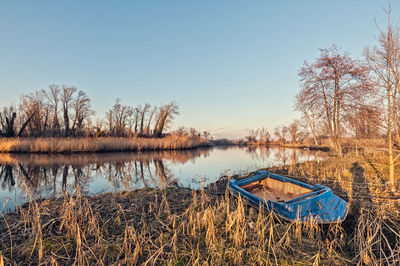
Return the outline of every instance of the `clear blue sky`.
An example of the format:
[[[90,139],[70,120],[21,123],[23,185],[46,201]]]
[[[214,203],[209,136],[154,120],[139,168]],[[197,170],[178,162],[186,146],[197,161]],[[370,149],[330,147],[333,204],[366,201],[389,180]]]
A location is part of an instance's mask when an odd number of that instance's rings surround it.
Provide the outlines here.
[[[174,126],[194,127],[199,130],[209,130],[216,136],[234,137],[243,135],[250,128],[267,127],[271,132],[275,126],[287,123],[299,116],[293,110],[294,96],[298,90],[298,71],[304,60],[312,61],[319,55],[319,48],[325,48],[335,43],[356,58],[361,58],[361,50],[368,45],[374,45],[377,32],[374,18],[381,25],[385,25],[386,19],[382,8],[389,6],[387,1],[188,1],[1,1],[0,9],[0,106],[18,102],[21,94],[48,87],[51,83],[73,85],[87,92],[98,117],[103,117],[105,112],[114,102],[116,97],[121,97],[122,103],[134,105],[148,102],[155,106],[175,99],[180,105],[181,115],[176,119]],[[400,4],[392,2],[392,21],[399,23],[400,13]]]

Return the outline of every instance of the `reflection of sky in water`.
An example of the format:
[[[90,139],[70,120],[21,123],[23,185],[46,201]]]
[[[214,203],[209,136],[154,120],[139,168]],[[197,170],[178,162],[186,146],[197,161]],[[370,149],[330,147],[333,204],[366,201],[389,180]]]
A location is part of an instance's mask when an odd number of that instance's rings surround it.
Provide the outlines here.
[[[316,158],[315,153],[301,154],[302,150],[290,149],[285,150],[276,148],[270,148],[268,153],[266,153],[266,149],[259,148],[249,152],[247,148],[236,147],[232,147],[226,150],[217,148],[212,151],[208,157],[203,157],[197,158],[195,162],[189,162],[182,165],[176,165],[172,166],[174,170],[174,175],[179,179],[180,183],[184,186],[198,187],[200,182],[202,181],[206,184],[216,181],[221,174],[226,174],[230,175],[237,174],[243,174],[262,168],[270,167],[276,165],[281,165],[284,161],[287,163],[293,163],[293,158],[297,158],[294,163],[308,160],[312,160]],[[194,180],[195,184],[191,181]]]
[[[16,204],[20,204],[27,201],[26,196],[26,187],[28,187],[32,196],[36,198],[45,198],[57,195],[64,190],[80,189],[82,193],[91,194],[139,189],[145,187],[161,187],[175,182],[184,187],[200,188],[200,184],[206,185],[215,181],[223,174],[244,174],[257,169],[277,165],[294,163],[326,157],[326,153],[296,149],[269,148],[261,147],[254,148],[233,146],[235,147],[217,147],[209,149],[200,149],[188,151],[173,151],[138,153],[127,153],[84,155],[0,155],[1,186],[0,195],[1,210],[14,209]],[[12,165],[12,176],[5,174],[6,165],[9,174]]]

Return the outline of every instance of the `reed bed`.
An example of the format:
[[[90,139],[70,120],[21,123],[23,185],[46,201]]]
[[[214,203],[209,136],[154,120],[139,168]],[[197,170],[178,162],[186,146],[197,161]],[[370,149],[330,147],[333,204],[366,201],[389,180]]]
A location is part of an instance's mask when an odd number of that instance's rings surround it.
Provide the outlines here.
[[[195,137],[172,135],[161,138],[117,138],[113,137],[95,138],[0,138],[0,152],[5,153],[84,153],[107,152],[130,151],[166,150],[188,149],[212,145],[208,140],[195,136]]]
[[[64,194],[62,198],[39,201],[33,201],[18,208],[17,212],[3,216],[0,229],[1,258],[6,264],[17,265],[25,264],[130,265],[245,265],[291,265],[318,264],[331,265],[356,264],[400,264],[400,224],[398,218],[388,213],[374,213],[364,208],[352,227],[345,223],[326,225],[321,225],[311,220],[307,223],[282,221],[273,213],[267,213],[262,209],[249,208],[242,199],[231,197],[227,191],[221,194],[223,185],[227,181],[222,181],[219,185],[198,191],[179,188],[169,188],[164,190],[146,189],[133,192],[84,197],[77,192]]]
[[[131,192],[111,193],[88,197],[82,196],[79,191],[64,193],[61,197],[39,201],[33,199],[10,214],[4,214],[0,223],[0,262],[13,265],[29,264],[126,265],[312,265],[342,265],[359,264],[374,265],[379,264],[400,265],[400,200],[385,192],[385,175],[377,184],[371,177],[380,171],[377,164],[368,164],[369,158],[348,157],[341,160],[334,158],[324,161],[282,167],[274,170],[293,175],[301,173],[311,181],[317,173],[322,176],[318,183],[329,182],[336,193],[349,200],[351,210],[346,220],[341,223],[321,225],[312,220],[305,223],[299,221],[287,222],[261,208],[250,207],[240,198],[231,197],[226,188],[227,177],[223,177],[215,183],[199,191],[173,187],[162,189],[144,189]],[[338,179],[333,181],[334,174]]]
[[[110,200],[111,215],[103,216],[103,210],[96,210],[89,200],[77,194],[64,196],[58,203],[57,212],[48,201],[38,202],[34,201],[18,210],[21,220],[16,224],[9,215],[4,217],[4,222],[14,226],[2,229],[2,258],[8,264],[23,264],[29,262],[36,264],[66,264],[75,263],[79,265],[92,264],[104,265],[113,264],[131,265],[136,264],[150,265],[167,264],[210,264],[215,265],[228,264],[256,264],[305,262],[324,261],[334,262],[338,259],[333,253],[329,255],[319,249],[318,244],[326,243],[321,238],[321,229],[315,224],[304,225],[300,223],[286,224],[279,220],[272,214],[254,211],[248,214],[241,199],[232,202],[228,195],[213,202],[210,196],[203,192],[186,195],[190,200],[175,201],[177,191],[169,190],[163,192],[155,191],[141,192],[141,196],[151,200],[140,209],[128,206],[138,204],[138,199],[131,199],[130,204],[119,202],[118,197]],[[302,243],[304,255],[300,255],[297,249],[298,243]],[[318,243],[314,239],[321,239]]]

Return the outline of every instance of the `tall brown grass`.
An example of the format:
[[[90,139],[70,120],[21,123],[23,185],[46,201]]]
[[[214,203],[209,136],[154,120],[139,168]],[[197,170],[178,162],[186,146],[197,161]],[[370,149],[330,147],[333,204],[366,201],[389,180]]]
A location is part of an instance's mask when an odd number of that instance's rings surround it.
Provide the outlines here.
[[[299,221],[285,222],[271,212],[267,212],[262,208],[249,208],[241,198],[232,198],[227,191],[217,191],[216,184],[206,190],[194,191],[188,189],[168,188],[163,190],[147,189],[127,193],[107,194],[84,198],[79,192],[63,194],[62,198],[31,202],[18,208],[17,212],[5,215],[0,222],[0,259],[6,264],[51,264],[142,265],[311,265],[340,265],[357,264],[376,265],[400,265],[400,224],[399,201],[375,198],[377,194],[386,196],[381,185],[377,186],[369,176],[380,170],[379,165],[371,165],[358,159],[345,158],[341,161],[336,160],[303,164],[292,169],[291,174],[302,172],[311,178],[317,174],[329,181],[334,174],[339,180],[335,180],[349,191],[351,211],[346,221],[322,226],[311,219],[305,223]],[[367,184],[362,184],[354,176],[350,186],[346,187],[356,170]],[[362,168],[350,167],[357,161]],[[225,187],[227,181],[222,179],[220,188]],[[363,191],[371,193],[368,199]]]
[[[5,153],[85,153],[104,152],[127,151],[162,150],[166,150],[187,149],[205,146],[209,146],[212,144],[207,140],[202,138],[186,136],[171,135],[161,138],[116,138],[112,137],[102,138],[0,138],[0,152]]]
[[[144,190],[111,197],[84,198],[78,193],[66,194],[55,205],[48,200],[40,202],[33,201],[29,204],[19,208],[20,222],[11,221],[17,218],[6,214],[3,220],[12,225],[8,230],[4,229],[1,234],[3,245],[1,252],[5,263],[15,264],[31,262],[38,264],[71,264],[84,265],[88,264],[105,265],[160,265],[252,265],[309,264],[340,265],[353,263],[378,264],[400,264],[399,223],[382,216],[373,217],[367,213],[362,214],[354,231],[348,233],[341,223],[323,226],[311,220],[305,224],[299,221],[284,222],[272,212],[267,214],[263,208],[256,209],[247,207],[241,198],[233,198],[226,193],[218,198],[204,191],[194,192],[187,190],[168,189],[163,191],[155,190]],[[9,236],[15,237],[14,242],[10,244]]]

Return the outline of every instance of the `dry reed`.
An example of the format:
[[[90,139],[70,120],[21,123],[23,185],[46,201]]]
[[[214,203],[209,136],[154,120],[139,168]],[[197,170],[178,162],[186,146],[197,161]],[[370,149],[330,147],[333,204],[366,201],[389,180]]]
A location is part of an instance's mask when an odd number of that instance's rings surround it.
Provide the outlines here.
[[[0,138],[0,152],[5,153],[83,153],[106,152],[129,151],[160,150],[168,150],[187,149],[211,145],[209,141],[202,138],[185,136],[171,135],[161,138],[116,138],[112,137],[102,138]]]
[[[398,237],[399,223],[382,217],[361,216],[355,231],[348,234],[341,224],[323,226],[311,220],[305,224],[299,221],[283,222],[273,213],[266,213],[261,207],[259,210],[247,207],[241,198],[232,198],[227,194],[214,199],[213,195],[204,191],[196,192],[191,196],[191,191],[181,191],[181,189],[168,189],[163,191],[149,190],[106,196],[108,206],[104,207],[94,204],[100,197],[88,198],[83,197],[78,193],[65,195],[60,199],[52,203],[47,200],[40,202],[34,201],[18,209],[21,221],[12,223],[13,217],[9,215],[4,215],[4,220],[12,224],[10,230],[15,242],[11,245],[7,238],[4,229],[1,234],[3,243],[2,252],[5,263],[16,264],[29,262],[67,264],[74,263],[78,265],[93,264],[105,265],[112,264],[130,265],[135,264],[151,265],[160,264],[202,264],[217,265],[228,264],[239,265],[248,264],[255,265],[278,264],[312,264],[383,263],[393,264],[400,263]],[[352,243],[353,248],[349,250],[347,244]],[[23,234],[23,240],[17,234]]]
[[[386,206],[380,201],[370,201],[372,205],[364,204],[365,199],[354,192],[351,204],[353,209],[347,220],[342,223],[327,225],[321,225],[312,219],[305,223],[298,221],[284,222],[272,212],[267,212],[262,208],[249,208],[241,198],[232,198],[224,188],[227,180],[223,179],[204,190],[196,191],[179,188],[167,188],[163,190],[145,189],[127,193],[106,194],[90,197],[84,197],[77,191],[73,193],[65,193],[61,198],[38,201],[33,200],[28,204],[19,207],[16,213],[4,215],[0,228],[1,251],[0,260],[7,264],[35,263],[46,264],[55,264],[142,265],[244,265],[311,264],[318,265],[369,264],[389,264],[398,265],[400,261],[400,216],[391,210],[399,205]],[[338,174],[334,169],[325,167],[326,179],[333,173]],[[322,168],[315,167],[313,171],[324,173]],[[305,171],[296,166],[292,171]],[[344,182],[346,182],[346,174],[341,173]],[[356,203],[357,200],[361,201],[360,209]],[[369,183],[368,174],[364,179]],[[375,188],[372,184],[367,188]]]

